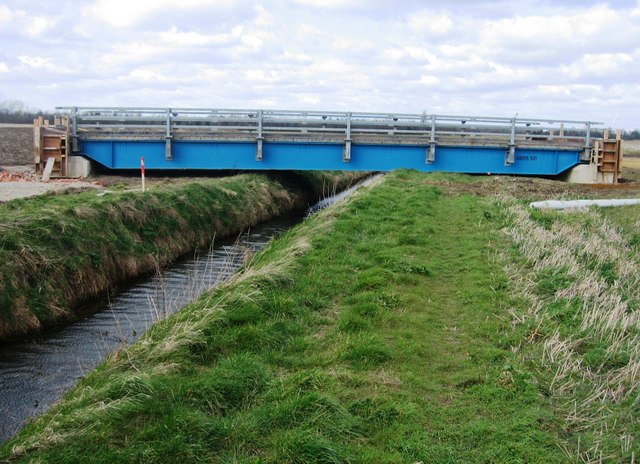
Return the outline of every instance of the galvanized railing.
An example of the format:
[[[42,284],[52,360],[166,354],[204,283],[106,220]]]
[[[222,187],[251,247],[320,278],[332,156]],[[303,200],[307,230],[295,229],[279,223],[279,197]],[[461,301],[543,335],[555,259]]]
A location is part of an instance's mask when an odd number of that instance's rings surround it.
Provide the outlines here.
[[[401,143],[427,145],[427,163],[435,161],[436,146],[444,145],[477,145],[504,146],[508,151],[505,163],[514,163],[515,149],[518,145],[557,148],[579,148],[584,151],[583,158],[588,159],[592,147],[591,128],[598,122],[565,120],[465,116],[457,115],[316,111],[248,110],[178,108],[58,107],[70,118],[72,139],[105,137],[164,138],[167,144],[167,158],[171,159],[171,139],[200,138],[219,140],[254,140],[257,144],[256,159],[262,159],[262,144],[264,140],[278,140],[339,141],[345,145],[344,158],[349,161],[352,143]]]

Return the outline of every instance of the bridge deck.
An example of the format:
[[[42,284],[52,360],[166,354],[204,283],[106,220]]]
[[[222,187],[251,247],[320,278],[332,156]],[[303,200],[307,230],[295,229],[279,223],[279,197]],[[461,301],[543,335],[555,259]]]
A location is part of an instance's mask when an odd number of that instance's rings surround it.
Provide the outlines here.
[[[62,108],[69,116],[74,150],[113,169],[136,168],[144,156],[147,168],[168,169],[328,169],[381,171],[404,167],[426,171],[483,172],[522,174],[557,174],[588,158],[592,148],[591,127],[594,122],[510,118],[408,114],[247,110],[142,108],[72,108]]]

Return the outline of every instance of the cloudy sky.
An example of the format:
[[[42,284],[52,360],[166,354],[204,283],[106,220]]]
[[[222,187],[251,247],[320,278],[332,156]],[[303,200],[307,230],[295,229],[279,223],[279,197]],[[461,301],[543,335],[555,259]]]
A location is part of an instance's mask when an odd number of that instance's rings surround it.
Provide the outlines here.
[[[0,101],[18,99],[33,107],[48,109],[62,105],[143,106],[308,109],[486,115],[596,120],[613,127],[640,128],[640,0],[599,1],[595,0],[523,0],[517,1],[431,0],[105,0],[38,2],[22,0],[0,1]]]

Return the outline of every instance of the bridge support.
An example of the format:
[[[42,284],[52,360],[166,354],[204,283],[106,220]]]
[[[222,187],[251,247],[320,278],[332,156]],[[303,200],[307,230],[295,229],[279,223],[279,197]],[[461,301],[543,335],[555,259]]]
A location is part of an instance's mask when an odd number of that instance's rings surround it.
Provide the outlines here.
[[[264,141],[263,132],[263,110],[258,110],[258,131],[256,139],[256,158],[255,156],[256,161],[263,161],[263,139]]]
[[[256,141],[256,161],[262,161],[263,159],[263,137],[258,137]]]
[[[343,162],[350,162],[351,158],[351,145],[352,141],[348,138],[345,142],[343,154]]]
[[[165,146],[165,160],[169,161],[173,160],[172,140],[171,129],[171,109],[167,107],[166,114],[166,123]]]
[[[516,129],[516,118],[514,117],[511,121],[511,126],[510,139],[509,148],[506,153],[505,160],[505,165],[510,166],[514,164],[515,160],[515,155],[516,145],[515,141]]]
[[[429,148],[426,160],[426,164],[432,164],[435,162],[436,146],[436,120],[435,115],[431,115],[431,122],[430,141]]]
[[[435,142],[431,142],[428,149],[427,154],[426,163],[428,164],[432,164],[435,162],[436,146]]]
[[[347,118],[346,133],[344,149],[343,154],[343,162],[347,163],[351,161],[351,142],[352,144],[351,135],[351,120],[352,114],[347,112]]]
[[[172,138],[171,136],[167,136],[166,138],[165,136],[165,158],[168,162],[169,161],[173,160]]]
[[[515,155],[516,145],[514,144],[512,145],[510,144],[508,149],[505,154],[505,166],[510,166],[514,164],[515,160]]]

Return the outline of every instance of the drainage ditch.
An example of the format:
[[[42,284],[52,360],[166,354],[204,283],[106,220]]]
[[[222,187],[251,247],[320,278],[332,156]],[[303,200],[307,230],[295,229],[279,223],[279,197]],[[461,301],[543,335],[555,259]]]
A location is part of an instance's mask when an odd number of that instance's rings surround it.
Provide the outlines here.
[[[275,236],[288,230],[309,215],[346,197],[362,186],[370,183],[379,176],[373,176],[342,192],[324,199],[305,211],[294,212],[262,224],[246,232],[235,241],[218,242],[206,253],[176,262],[172,267],[117,291],[86,306],[83,311],[87,316],[65,327],[49,331],[32,341],[9,344],[0,348],[0,444],[9,439],[30,419],[44,412],[81,378],[95,367],[109,354],[125,343],[132,343],[156,321],[166,317],[197,298],[206,291],[225,281],[243,265],[249,256],[262,248]]]

